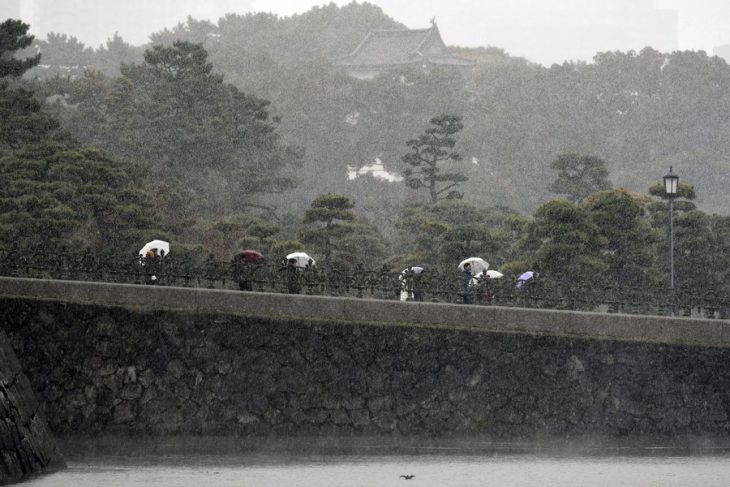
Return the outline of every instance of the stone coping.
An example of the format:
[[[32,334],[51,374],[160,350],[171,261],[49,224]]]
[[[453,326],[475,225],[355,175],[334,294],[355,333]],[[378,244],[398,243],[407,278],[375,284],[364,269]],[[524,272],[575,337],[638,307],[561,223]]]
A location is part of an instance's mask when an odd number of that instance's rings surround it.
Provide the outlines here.
[[[683,435],[655,437],[639,436],[619,439],[597,434],[567,438],[558,436],[543,436],[518,439],[495,438],[478,434],[467,435],[451,434],[440,437],[412,435],[292,436],[240,436],[176,435],[134,436],[126,434],[104,434],[95,436],[79,435],[62,435],[56,440],[72,462],[83,462],[89,459],[107,459],[119,463],[136,463],[143,451],[145,457],[168,463],[186,462],[198,455],[214,455],[227,461],[245,463],[249,465],[295,463],[312,456],[325,457],[415,455],[433,455],[446,456],[512,454],[537,455],[553,457],[581,457],[647,456],[652,457],[699,455],[727,455],[730,450],[730,443],[725,435]]]
[[[94,282],[0,277],[0,298],[14,298],[117,307],[143,312],[161,310],[202,314],[213,314],[269,318],[330,324],[363,324],[387,326],[424,327],[479,332],[570,337],[578,339],[597,339],[717,347],[730,347],[730,320],[722,320],[584,312],[491,306],[381,300],[206,289]]]

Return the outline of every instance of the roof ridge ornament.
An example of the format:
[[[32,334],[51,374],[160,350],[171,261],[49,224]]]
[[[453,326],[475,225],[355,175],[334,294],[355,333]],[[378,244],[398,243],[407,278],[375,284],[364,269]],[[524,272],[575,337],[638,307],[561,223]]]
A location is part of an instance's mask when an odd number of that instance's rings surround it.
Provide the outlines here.
[[[435,22],[435,16],[431,18],[431,23],[432,27],[426,30],[426,34],[418,45],[412,52],[412,53],[423,57],[424,55],[422,51],[422,47],[427,44],[427,43],[434,34],[434,32],[438,33],[438,29]],[[441,35],[438,35],[439,40]]]

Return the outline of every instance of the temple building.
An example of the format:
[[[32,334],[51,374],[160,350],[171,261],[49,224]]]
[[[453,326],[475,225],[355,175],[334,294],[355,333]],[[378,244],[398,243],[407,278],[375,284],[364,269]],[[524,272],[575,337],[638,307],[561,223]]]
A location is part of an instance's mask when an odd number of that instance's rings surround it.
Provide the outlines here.
[[[474,61],[461,58],[451,53],[443,41],[436,23],[432,19],[430,28],[423,29],[385,30],[374,30],[369,32],[360,44],[352,53],[333,59],[334,65],[342,67],[347,70],[350,75],[360,79],[370,79],[386,70],[410,66],[419,66],[425,69],[437,66],[459,68],[470,68],[475,65]]]

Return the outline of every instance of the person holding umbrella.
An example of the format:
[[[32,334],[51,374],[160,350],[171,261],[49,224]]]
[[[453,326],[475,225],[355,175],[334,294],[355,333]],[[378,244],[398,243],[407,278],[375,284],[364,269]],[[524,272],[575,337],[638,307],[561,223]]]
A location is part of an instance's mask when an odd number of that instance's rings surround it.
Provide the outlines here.
[[[287,289],[290,294],[301,294],[300,274],[300,270],[297,264],[298,264],[297,259],[293,257],[287,259],[285,269],[286,271]]]
[[[239,283],[239,290],[244,291],[253,291],[252,281],[254,270],[254,266],[262,264],[265,260],[264,255],[257,251],[252,249],[246,249],[240,251],[233,259],[233,271],[234,279]]]
[[[536,272],[532,271],[526,271],[517,278],[516,286],[515,287],[519,288],[523,288],[528,285],[535,281],[532,280],[535,279],[540,275]]]
[[[490,304],[494,301],[495,295],[494,289],[490,282],[493,279],[499,279],[503,277],[503,274],[495,270],[490,270],[484,269],[482,272],[475,276],[474,283],[477,290],[477,300],[486,304]]]
[[[527,271],[518,276],[515,286],[517,291],[518,297],[522,305],[526,307],[530,305],[531,289],[539,275],[538,272],[532,271]]]
[[[401,283],[401,301],[424,301],[425,295],[422,282],[423,274],[430,272],[434,269],[433,264],[421,263],[410,266],[402,271],[399,276],[399,280]]]
[[[290,294],[301,294],[301,281],[303,272],[312,271],[317,262],[306,253],[301,251],[288,254],[284,261],[284,266],[281,270],[286,271],[287,289]]]
[[[414,301],[420,302],[424,302],[424,295],[423,284],[421,279],[424,273],[413,274],[413,297]]]
[[[471,262],[467,262],[463,264],[463,269],[461,273],[461,278],[464,290],[463,297],[463,304],[472,304],[473,300],[472,288],[472,284],[473,274],[471,270]]]
[[[159,284],[157,275],[162,270],[162,266],[165,256],[169,254],[170,248],[169,242],[160,240],[152,240],[146,244],[138,253],[139,257],[139,262],[144,269],[146,278],[145,282],[148,284]]]

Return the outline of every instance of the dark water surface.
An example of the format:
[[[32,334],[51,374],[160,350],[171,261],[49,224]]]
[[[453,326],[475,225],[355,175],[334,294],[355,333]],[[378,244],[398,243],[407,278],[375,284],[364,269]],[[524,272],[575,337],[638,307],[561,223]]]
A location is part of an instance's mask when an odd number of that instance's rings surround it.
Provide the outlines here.
[[[556,449],[517,443],[470,443],[360,442],[354,444],[339,440],[305,440],[249,443],[226,439],[191,439],[142,442],[112,439],[91,441],[65,440],[61,443],[69,465],[66,470],[32,480],[24,485],[56,487],[117,486],[121,487],[276,486],[330,487],[351,486],[528,486],[730,486],[730,454],[725,448],[705,448],[698,454],[687,454],[685,449],[661,446],[603,447],[579,445],[572,449]],[[414,475],[407,481],[400,475]]]

